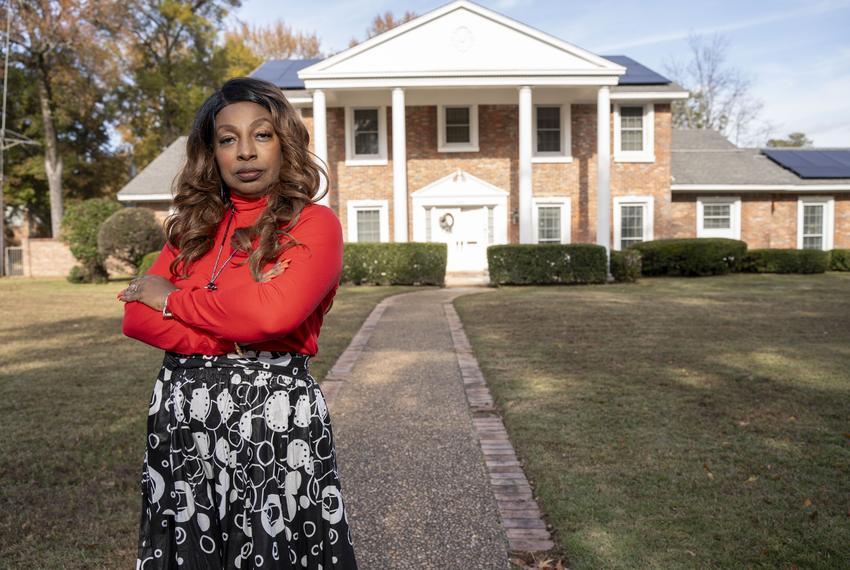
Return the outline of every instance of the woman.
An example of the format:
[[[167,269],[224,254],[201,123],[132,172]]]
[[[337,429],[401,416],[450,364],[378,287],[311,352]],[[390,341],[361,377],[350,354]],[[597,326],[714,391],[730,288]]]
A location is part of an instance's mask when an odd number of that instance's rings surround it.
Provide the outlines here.
[[[148,418],[148,438],[141,479],[142,502],[137,568],[226,569],[356,569],[352,538],[342,497],[330,418],[320,387],[308,372],[308,359],[317,353],[317,340],[323,319],[337,290],[342,264],[343,243],[340,222],[331,209],[313,202],[323,170],[310,158],[308,132],[291,105],[275,85],[246,77],[227,81],[199,110],[187,142],[187,160],[179,178],[174,199],[175,213],[166,220],[167,243],[147,274],[133,281],[117,295],[125,304],[123,334],[167,351],[153,390]]]

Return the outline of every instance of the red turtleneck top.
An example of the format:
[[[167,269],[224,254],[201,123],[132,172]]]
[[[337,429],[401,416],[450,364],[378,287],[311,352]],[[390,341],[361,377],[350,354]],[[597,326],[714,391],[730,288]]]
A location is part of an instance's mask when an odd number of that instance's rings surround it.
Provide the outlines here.
[[[291,261],[282,273],[263,283],[254,281],[248,263],[238,266],[248,258],[244,252],[237,252],[215,280],[218,289],[211,291],[206,289],[230,213],[226,212],[218,227],[214,244],[204,256],[192,263],[187,280],[172,276],[168,268],[177,253],[167,243],[148,273],[166,277],[179,288],[168,296],[168,308],[174,318],[163,318],[162,313],[138,301],[125,303],[122,333],[160,349],[186,354],[224,354],[236,351],[235,342],[249,350],[289,351],[312,355],[317,354],[317,341],[324,316],[337,290],[342,267],[343,244],[341,224],[335,213],[328,206],[312,203],[304,207],[296,224],[288,233],[301,244],[287,248],[280,257]],[[251,226],[267,204],[267,196],[247,198],[231,194],[236,213],[227,232],[218,267],[231,254],[230,238],[237,227]],[[273,264],[267,264],[262,270],[269,270]]]

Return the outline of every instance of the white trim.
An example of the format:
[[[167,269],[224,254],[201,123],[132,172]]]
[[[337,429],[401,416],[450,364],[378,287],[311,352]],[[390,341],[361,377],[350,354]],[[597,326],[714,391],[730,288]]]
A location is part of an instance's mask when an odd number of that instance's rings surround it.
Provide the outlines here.
[[[614,223],[613,250],[620,250],[621,236],[621,206],[638,204],[644,206],[643,235],[643,241],[649,241],[654,239],[654,196],[628,195],[630,196],[619,196],[613,198],[614,212]]]
[[[654,149],[654,104],[650,102],[633,104],[628,102],[618,102],[614,104],[613,118],[614,160],[616,162],[655,162]],[[621,130],[620,109],[623,107],[643,107],[643,150],[639,151],[621,151]]]
[[[532,163],[567,163],[572,162],[571,145],[571,103],[552,104],[539,103],[533,105],[532,128]],[[539,152],[537,149],[538,142],[537,129],[537,108],[540,107],[560,107],[561,152]]]
[[[571,243],[571,202],[570,197],[532,197],[532,225],[533,231],[532,233],[533,243],[539,243],[539,214],[538,210],[539,206],[560,206],[561,210],[560,229],[561,238],[559,243],[566,244]],[[545,243],[554,243],[552,242],[542,242]]]
[[[347,227],[348,241],[357,243],[357,225],[356,212],[359,210],[379,210],[380,238],[380,242],[389,242],[389,230],[388,199],[377,200],[363,199],[361,200],[348,200],[346,205],[347,215]]]
[[[798,198],[797,227],[797,249],[803,249],[803,223],[804,205],[815,204],[822,204],[824,207],[823,232],[823,245],[822,249],[827,251],[833,249],[834,235],[834,197],[830,196],[809,196]]]
[[[173,195],[169,193],[149,194],[133,194],[121,195],[120,192],[117,196],[118,200],[123,202],[150,201],[173,201]]]
[[[687,192],[690,191],[730,191],[739,192],[743,191],[750,192],[801,192],[812,191],[816,192],[829,191],[850,191],[850,185],[846,184],[800,185],[768,185],[746,184],[672,184],[671,191]]]
[[[597,69],[570,70],[558,69],[532,72],[533,76],[550,74],[561,76],[575,74],[586,76],[608,76],[596,78],[597,84],[600,79],[606,81],[605,85],[616,85],[619,81],[619,76],[626,73],[626,68],[551,35],[475,3],[465,0],[456,0],[432,10],[376,36],[298,71],[298,77],[305,82],[305,89],[312,89],[317,81],[350,77],[359,77],[363,74],[349,72],[345,74],[333,71],[333,67],[375,47],[427,24],[454,11],[463,9],[556,48],[597,66]],[[510,79],[504,76],[520,73],[527,74],[518,81],[511,81],[510,85],[523,85],[529,83],[528,70],[507,69],[502,71],[477,72],[472,70],[451,73],[461,75],[457,78],[465,84],[469,84],[464,78],[476,75],[491,75],[490,82],[494,79]],[[432,82],[435,76],[442,75],[438,72],[430,71],[419,73],[425,81]],[[381,73],[381,79],[395,75],[411,78],[411,73],[397,72],[393,74]],[[392,82],[395,87],[411,86],[409,83],[400,84],[397,80]],[[556,81],[562,82],[570,78],[556,77]],[[351,86],[351,82],[342,80],[342,85]]]
[[[388,165],[387,142],[386,105],[357,105],[357,106],[345,106],[345,151],[346,157],[345,162],[346,166]],[[378,109],[378,155],[355,155],[353,118],[355,109]]]
[[[739,240],[741,239],[741,198],[738,196],[699,196],[696,201],[696,235],[698,238],[707,237],[721,237]],[[704,228],[704,206],[706,203],[713,204],[719,203],[730,205],[730,229]]]
[[[666,100],[681,99],[688,99],[691,94],[687,91],[636,91],[632,92],[622,91],[611,91],[610,100],[657,100],[662,99]]]
[[[438,135],[437,148],[438,152],[479,152],[478,123],[478,104],[437,104],[438,126]],[[447,143],[445,133],[446,126],[445,117],[445,111],[446,107],[464,107],[469,108],[470,132],[470,141],[467,143]]]

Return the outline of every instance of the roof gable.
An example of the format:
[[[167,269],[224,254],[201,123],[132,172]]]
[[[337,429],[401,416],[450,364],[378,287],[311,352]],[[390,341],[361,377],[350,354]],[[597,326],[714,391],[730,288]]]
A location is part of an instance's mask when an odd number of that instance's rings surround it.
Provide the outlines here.
[[[508,192],[471,174],[459,167],[456,171],[435,181],[412,193],[411,196],[418,199],[425,198],[460,198],[464,197],[471,198],[503,198],[508,196]]]
[[[127,201],[139,197],[150,199],[166,200],[171,198],[173,185],[176,176],[182,168],[186,158],[186,152],[187,136],[180,136],[132,179],[117,193],[118,200]]]
[[[297,75],[308,82],[312,79],[335,78],[360,78],[398,76],[413,77],[417,76],[464,75],[586,75],[619,76],[626,72],[623,67],[567,42],[466,0],[458,0],[438,8],[302,70]]]

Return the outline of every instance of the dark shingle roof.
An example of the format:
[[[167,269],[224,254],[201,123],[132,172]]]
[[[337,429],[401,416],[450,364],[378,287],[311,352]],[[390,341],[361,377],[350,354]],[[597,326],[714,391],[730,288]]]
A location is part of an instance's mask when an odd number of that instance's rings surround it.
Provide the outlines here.
[[[160,195],[171,194],[174,180],[184,164],[187,138],[186,136],[179,137],[122,188],[118,193],[118,198],[126,200],[132,200],[133,196],[146,195]]]
[[[676,185],[760,185],[771,186],[775,185],[814,186],[829,184],[850,184],[850,179],[805,179],[783,168],[771,160],[757,148],[738,148],[715,131],[694,129],[690,130],[674,129],[672,135],[672,161],[671,165],[672,183]]]

